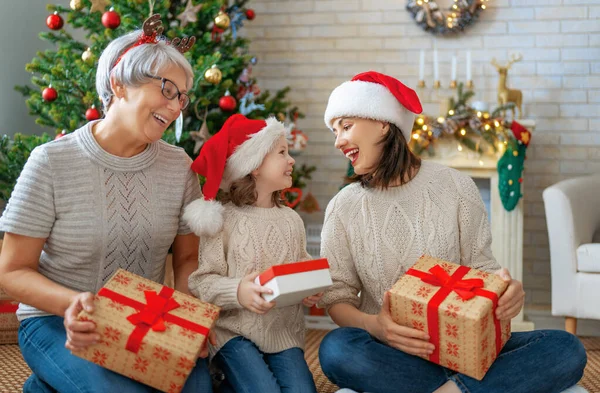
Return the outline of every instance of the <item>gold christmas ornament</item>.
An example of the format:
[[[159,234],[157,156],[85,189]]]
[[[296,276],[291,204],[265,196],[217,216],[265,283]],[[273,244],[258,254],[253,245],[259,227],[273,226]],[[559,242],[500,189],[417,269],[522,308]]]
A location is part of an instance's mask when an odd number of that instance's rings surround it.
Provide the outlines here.
[[[90,49],[91,48],[87,48],[85,52],[83,52],[81,57],[83,61],[87,63],[91,62],[92,59],[93,61],[93,54]]]
[[[76,11],[81,9],[83,7],[82,0],[71,0],[70,3],[70,7],[71,9]]]
[[[91,0],[91,4],[90,13],[92,13],[96,11],[103,12],[104,12],[110,3],[110,1],[108,0]]]
[[[215,18],[214,22],[216,26],[222,29],[225,29],[229,28],[230,24],[230,19],[228,15],[224,12],[220,10],[218,14]]]
[[[212,67],[205,71],[204,75],[204,79],[210,83],[216,85],[220,83],[222,79],[222,73],[220,69],[215,65],[212,66]]]

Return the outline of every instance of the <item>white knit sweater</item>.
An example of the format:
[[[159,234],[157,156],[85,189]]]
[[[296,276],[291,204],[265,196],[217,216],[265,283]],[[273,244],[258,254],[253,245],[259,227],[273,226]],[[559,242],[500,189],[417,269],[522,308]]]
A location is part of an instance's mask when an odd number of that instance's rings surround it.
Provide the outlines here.
[[[199,268],[189,277],[189,288],[192,293],[203,301],[223,307],[214,329],[218,343],[210,348],[211,357],[215,355],[222,346],[234,337],[243,336],[257,345],[260,350],[266,353],[274,353],[295,347],[303,348],[305,331],[303,305],[297,305],[271,309],[267,314],[260,315],[246,309],[239,304],[237,297],[238,286],[242,278],[251,272],[261,272],[274,265],[311,259],[306,250],[306,239],[303,221],[295,211],[287,207],[262,208],[249,206],[238,207],[230,203],[225,205],[224,224],[223,230],[215,236],[202,236],[199,251]]]
[[[344,188],[330,202],[327,208],[322,234],[321,256],[329,259],[334,286],[322,297],[320,305],[328,308],[337,303],[348,303],[371,315],[380,312],[384,294],[424,253],[448,261],[491,272],[501,268],[491,253],[491,233],[486,210],[478,190],[472,179],[456,170],[424,160],[416,177],[405,185],[386,189],[364,189],[357,182]]]

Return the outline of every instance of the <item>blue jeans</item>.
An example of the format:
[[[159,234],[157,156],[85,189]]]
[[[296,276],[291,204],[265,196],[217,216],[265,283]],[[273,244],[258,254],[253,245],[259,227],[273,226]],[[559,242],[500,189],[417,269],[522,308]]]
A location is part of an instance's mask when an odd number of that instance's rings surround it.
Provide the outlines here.
[[[262,353],[253,342],[239,335],[227,342],[214,357],[213,361],[223,372],[225,376],[222,387],[222,392],[249,393],[316,393],[316,389],[312,375],[304,358],[304,352],[299,348],[293,348],[276,353]]]
[[[62,393],[105,392],[147,393],[157,391],[146,385],[140,383],[71,354],[69,350],[65,348],[66,334],[62,317],[54,316],[28,318],[22,321],[19,330],[19,343],[21,351],[25,360],[33,372],[32,376],[27,380],[23,388],[24,393],[49,393],[58,391]],[[187,380],[182,392],[189,393],[212,393],[212,384],[208,369],[207,359],[199,359],[195,367]]]
[[[548,330],[514,333],[506,344],[482,381],[477,380],[450,370],[416,356],[410,355],[380,342],[364,330],[355,328],[339,328],[327,334],[320,345],[319,356],[321,366],[326,376],[333,382],[343,388],[349,388],[360,392],[393,393],[408,392],[413,393],[432,392],[450,380],[454,381],[461,391],[467,393],[547,393],[560,392],[574,385],[581,379],[587,360],[585,349],[577,337],[564,331]]]

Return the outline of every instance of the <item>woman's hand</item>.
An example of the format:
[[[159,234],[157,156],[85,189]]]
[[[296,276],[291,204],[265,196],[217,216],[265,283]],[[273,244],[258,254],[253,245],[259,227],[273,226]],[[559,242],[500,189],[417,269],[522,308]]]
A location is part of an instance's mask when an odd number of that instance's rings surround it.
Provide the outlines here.
[[[65,345],[66,348],[72,351],[77,351],[82,350],[91,345],[98,343],[101,337],[98,333],[95,332],[96,327],[95,323],[88,321],[80,321],[76,318],[82,310],[92,314],[94,310],[94,294],[87,292],[78,294],[73,297],[69,306],[65,311],[64,318],[64,325],[66,329],[66,333],[67,339]]]
[[[209,341],[212,346],[216,345],[216,336],[213,330],[212,330],[208,332],[210,333],[209,334],[202,347],[200,354],[200,358],[207,358],[209,354],[208,345]]]
[[[315,295],[309,296],[303,299],[302,304],[307,307],[312,307],[316,304],[318,303],[318,302],[322,297],[324,293],[322,292]]]
[[[254,282],[255,278],[260,274],[256,271],[255,273],[251,273],[244,277],[240,282],[237,293],[238,301],[243,307],[258,314],[264,314],[266,313],[275,306],[275,302],[268,302],[262,298],[261,293],[273,294],[271,289],[259,285]]]
[[[376,315],[369,315],[365,324],[369,333],[388,345],[409,354],[420,356],[428,356],[434,351],[435,346],[428,341],[430,338],[428,334],[422,331],[397,324],[391,317],[390,307],[389,292],[384,293],[383,304],[380,313]]]
[[[496,311],[496,317],[501,320],[509,320],[517,316],[523,307],[525,298],[525,294],[522,283],[520,281],[512,279],[509,272],[506,268],[502,268],[494,273],[510,284],[508,285],[506,290],[499,299]]]

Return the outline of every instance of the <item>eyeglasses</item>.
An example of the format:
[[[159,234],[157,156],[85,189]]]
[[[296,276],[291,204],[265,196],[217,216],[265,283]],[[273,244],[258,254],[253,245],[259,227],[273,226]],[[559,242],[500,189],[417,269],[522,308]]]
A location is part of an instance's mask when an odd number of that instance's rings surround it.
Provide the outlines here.
[[[189,96],[185,93],[181,93],[175,83],[168,79],[151,75],[147,75],[147,77],[158,80],[160,80],[162,84],[161,89],[162,95],[168,99],[171,100],[178,98],[181,110],[183,110],[187,108],[190,102]]]

